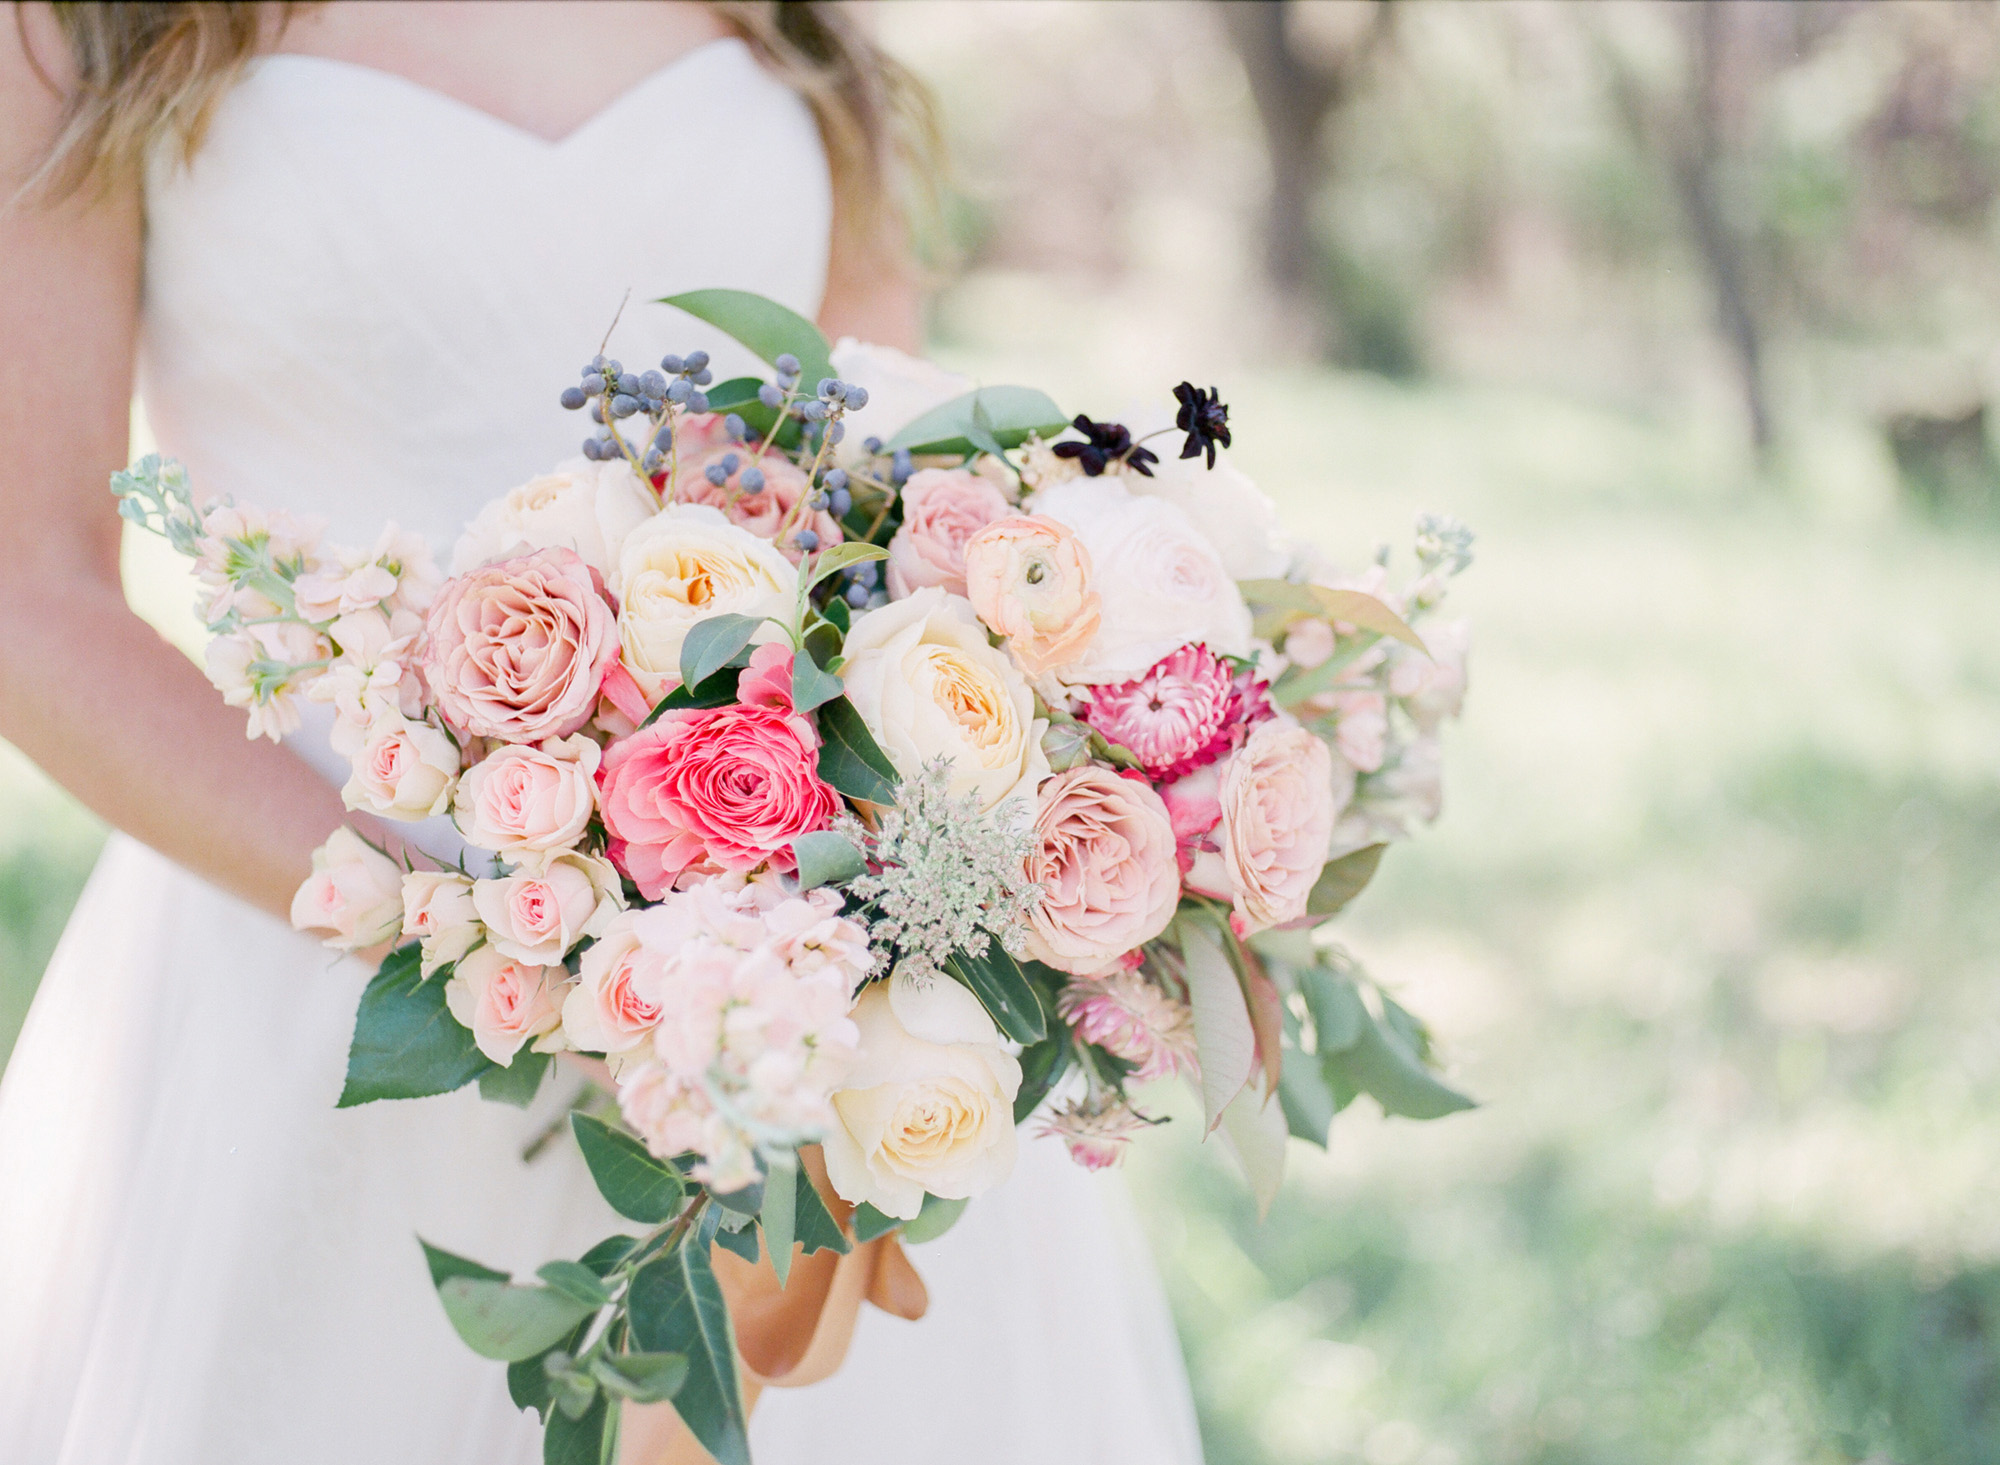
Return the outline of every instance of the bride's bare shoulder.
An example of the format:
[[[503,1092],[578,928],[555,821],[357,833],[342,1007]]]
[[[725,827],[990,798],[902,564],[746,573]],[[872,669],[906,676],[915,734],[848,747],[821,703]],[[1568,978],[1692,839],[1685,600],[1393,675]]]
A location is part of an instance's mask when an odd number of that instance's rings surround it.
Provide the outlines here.
[[[421,5],[384,5],[368,0],[334,0],[297,11],[274,38],[273,50],[337,60],[395,74],[476,107],[525,130],[553,139],[573,131],[613,98],[697,48],[735,33],[712,5],[651,0],[599,0],[586,5],[570,0],[431,0]]]

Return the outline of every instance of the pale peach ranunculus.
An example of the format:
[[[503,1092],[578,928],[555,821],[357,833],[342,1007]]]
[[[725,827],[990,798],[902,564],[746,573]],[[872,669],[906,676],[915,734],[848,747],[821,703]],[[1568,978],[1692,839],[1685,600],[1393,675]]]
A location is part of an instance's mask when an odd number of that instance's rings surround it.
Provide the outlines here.
[[[450,804],[460,764],[459,748],[446,733],[423,722],[407,720],[397,711],[379,715],[367,730],[352,760],[352,773],[341,794],[346,807],[401,821],[419,821],[443,812]]]
[[[1274,720],[1257,725],[1244,745],[1222,765],[1218,786],[1220,851],[1234,906],[1232,922],[1240,936],[1299,920],[1307,914],[1307,900],[1327,860],[1337,813],[1332,754],[1323,741],[1295,723]]]
[[[390,940],[398,934],[403,921],[402,873],[396,863],[367,844],[354,830],[343,825],[312,855],[312,872],[297,891],[290,907],[290,920],[295,929],[320,936],[324,944],[338,950],[361,950]]]
[[[841,542],[843,535],[838,522],[826,510],[801,510],[780,544],[776,539],[798,500],[810,491],[805,472],[776,451],[759,459],[752,446],[724,443],[690,458],[685,444],[677,478],[676,503],[715,507],[731,521],[761,539],[771,541],[791,563],[798,564],[806,552],[798,546],[797,532],[809,529],[815,536],[820,550]],[[743,487],[744,470],[755,467],[762,476],[762,486],[753,492]],[[706,472],[711,465],[725,470],[723,483],[711,483]]]
[[[585,832],[595,809],[595,777],[602,757],[598,743],[583,734],[547,740],[538,745],[502,745],[465,772],[459,783],[453,807],[458,829],[470,842],[520,866],[539,867],[555,854],[574,846]]]
[[[846,662],[841,671],[847,697],[902,778],[913,778],[938,758],[951,760],[949,794],[954,799],[972,796],[979,813],[989,813],[1014,800],[1030,801],[1050,767],[1040,740],[1046,724],[1034,716],[1034,696],[1009,657],[992,646],[967,601],[932,587],[858,616],[844,642]]]
[[[568,549],[545,549],[466,572],[448,581],[429,609],[423,671],[439,709],[450,724],[475,735],[513,742],[533,742],[577,732],[592,715],[604,675],[618,655],[617,622],[598,575],[577,555]]]
[[[707,505],[677,503],[666,508],[626,538],[611,588],[620,599],[618,629],[623,664],[650,703],[679,681],[681,643],[697,622],[724,613],[785,619],[794,607],[798,571],[773,545],[726,519],[720,511]],[[754,638],[764,642],[784,635],[783,630],[767,622]]]
[[[665,958],[642,942],[633,925],[636,913],[628,912],[614,918],[581,958],[577,984],[570,991],[563,1005],[562,1022],[566,1042],[577,1051],[618,1056],[642,1048],[663,1017]]]
[[[940,976],[922,985],[898,975],[866,988],[850,1013],[860,1035],[859,1049],[831,1100],[835,1119],[822,1140],[829,1178],[837,1194],[852,1204],[870,1203],[886,1215],[907,1219],[918,1215],[926,1192],[948,1199],[968,1198],[996,1186],[1010,1174],[1018,1151],[1012,1109],[1022,1073],[978,999],[958,982]]]
[[[456,871],[415,871],[404,874],[401,889],[403,908],[402,935],[421,941],[421,974],[427,977],[463,956],[485,938],[471,896],[472,879]]]
[[[454,1019],[470,1030],[481,1053],[494,1063],[508,1068],[523,1045],[558,1030],[568,977],[565,969],[511,958],[490,945],[479,948],[458,962],[445,987],[446,1004]]]
[[[1042,516],[1011,515],[988,524],[967,541],[963,558],[968,598],[982,621],[1007,640],[1010,651],[1031,676],[1038,676],[1081,656],[1099,630],[1101,599],[1094,586],[1091,553],[1066,525]]]
[[[1091,763],[1048,779],[1039,792],[1031,852],[1024,863],[1027,880],[1042,886],[1042,898],[1031,912],[1027,933],[1029,953],[1044,963],[1077,976],[1094,976],[1116,969],[1122,957],[1162,933],[1173,918],[1181,894],[1175,836],[1167,808],[1148,783]]]
[[[903,522],[890,543],[886,574],[889,595],[900,600],[920,588],[936,586],[958,595],[966,594],[965,547],[971,538],[988,525],[1013,513],[1001,488],[991,478],[961,468],[921,470],[912,475],[902,490]]]
[[[452,572],[458,575],[494,561],[539,549],[558,548],[570,550],[607,579],[615,568],[624,537],[656,513],[658,502],[650,486],[642,482],[623,458],[597,463],[578,456],[488,502],[464,530],[453,551]]]
[[[593,856],[565,854],[549,862],[546,868],[473,882],[473,905],[488,934],[489,944],[505,955],[521,961],[550,965],[559,963],[582,937],[599,933],[622,907],[618,878],[608,862]]]

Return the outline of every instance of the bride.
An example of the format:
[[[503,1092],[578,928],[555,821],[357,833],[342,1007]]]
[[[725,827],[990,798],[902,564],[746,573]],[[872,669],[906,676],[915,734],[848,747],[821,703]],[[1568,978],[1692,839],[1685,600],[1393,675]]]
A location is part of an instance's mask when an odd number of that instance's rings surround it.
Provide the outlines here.
[[[366,541],[391,517],[445,547],[476,504],[574,451],[577,425],[554,400],[620,305],[707,285],[757,290],[818,318],[828,332],[914,347],[916,299],[893,239],[890,170],[913,88],[834,5],[336,3],[315,6],[18,4],[0,47],[0,514],[10,546],[0,624],[0,732],[116,828],[47,974],[0,1091],[0,1439],[18,1465],[496,1465],[540,1459],[538,1426],[509,1404],[502,1370],[459,1345],[430,1289],[415,1237],[516,1269],[577,1251],[619,1228],[564,1145],[521,1159],[550,1116],[481,1103],[476,1094],[334,1109],[362,969],[333,962],[280,919],[315,847],[344,816],[332,783],[344,771],[312,729],[283,748],[251,741],[202,675],[126,610],[108,475],[124,464],[134,378],[163,451],[187,461],[199,491],[327,518],[336,539]],[[865,1312],[845,1368],[824,1384],[766,1394],[750,1431],[759,1461],[1174,1462],[1199,1456],[1172,1329],[1123,1202],[1045,1142],[1025,1145],[1017,1175],[916,1256],[933,1302],[920,1323]],[[721,366],[748,365],[733,344],[662,305],[628,305],[609,348],[629,361],[705,347]],[[626,1460],[668,1458],[632,1429]]]

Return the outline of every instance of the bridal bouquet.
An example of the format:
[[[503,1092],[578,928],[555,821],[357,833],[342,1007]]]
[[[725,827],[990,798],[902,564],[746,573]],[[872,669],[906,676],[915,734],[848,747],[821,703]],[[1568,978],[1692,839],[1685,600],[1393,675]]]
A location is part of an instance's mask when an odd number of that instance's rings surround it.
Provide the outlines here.
[[[1040,391],[973,384],[889,350],[841,342],[761,297],[707,290],[667,301],[741,341],[772,371],[717,383],[702,352],[639,371],[597,356],[561,400],[596,424],[579,457],[491,500],[465,529],[441,575],[423,543],[391,526],[365,551],[327,546],[315,527],[234,503],[197,504],[179,465],[150,458],[113,482],[126,517],[164,534],[197,565],[213,683],[273,740],[299,728],[303,701],[329,704],[349,808],[392,821],[452,820],[450,862],[387,849],[343,828],[317,854],[292,919],[339,950],[384,955],[361,1000],[341,1104],[444,1093],[476,1081],[488,1097],[526,1105],[558,1052],[601,1057],[616,1095],[568,1119],[604,1200],[639,1227],[522,1281],[426,1245],[443,1306],[469,1346],[507,1364],[514,1398],[546,1419],[549,1460],[610,1459],[621,1400],[667,1400],[718,1461],[747,1462],[743,1391],[711,1246],[769,1261],[781,1286],[800,1256],[900,1234],[928,1240],[1010,1172],[1024,1123],[1091,1168],[1113,1165],[1148,1124],[1139,1084],[1182,1077],[1268,1207],[1291,1134],[1324,1145],[1334,1113],[1365,1091],[1391,1113],[1434,1118],[1468,1103],[1433,1074],[1425,1028],[1315,931],[1364,888],[1386,846],[1439,811],[1438,729],[1464,693],[1464,630],[1435,613],[1471,542],[1452,520],[1419,521],[1414,579],[1392,590],[1385,563],[1350,577],[1280,537],[1271,504],[1227,462],[1228,408],[1187,382],[1156,433],[1064,414]]]

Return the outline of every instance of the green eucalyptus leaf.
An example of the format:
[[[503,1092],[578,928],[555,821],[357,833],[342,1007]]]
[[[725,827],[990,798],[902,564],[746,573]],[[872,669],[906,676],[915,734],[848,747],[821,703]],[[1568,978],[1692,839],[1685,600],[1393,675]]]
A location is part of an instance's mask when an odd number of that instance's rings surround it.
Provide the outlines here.
[[[1349,979],[1324,967],[1308,967],[1297,970],[1297,980],[1314,1023],[1317,1054],[1324,1056],[1344,1051],[1355,1044],[1373,1022],[1358,991]]]
[[[1376,1099],[1386,1113],[1417,1119],[1433,1119],[1474,1107],[1472,1100],[1439,1080],[1401,1038],[1370,1019],[1356,1043],[1343,1051],[1321,1056],[1332,1089],[1338,1076]]]
[[[482,1264],[432,1246],[419,1238],[434,1287],[441,1287],[446,1280],[456,1277],[505,1282],[511,1280],[510,1274],[487,1267]]]
[[[808,1181],[797,1186],[794,1231],[795,1238],[808,1254],[823,1250],[831,1250],[839,1254],[847,1254],[853,1245],[833,1218],[814,1185]]]
[[[1372,879],[1387,848],[1386,844],[1378,843],[1351,852],[1327,863],[1309,895],[1307,909],[1311,915],[1324,918],[1336,914],[1355,898]]]
[[[504,1067],[494,1066],[481,1075],[478,1081],[482,1098],[490,1102],[504,1103],[519,1108],[526,1108],[532,1103],[551,1065],[552,1055],[525,1048],[516,1053],[510,1066]]]
[[[766,383],[754,375],[729,379],[702,390],[708,400],[710,412],[718,414],[734,412],[744,416],[742,409],[749,406],[760,406],[759,389]]]
[[[1288,1046],[1284,1051],[1279,1090],[1279,1095],[1290,1134],[1324,1148],[1328,1145],[1330,1126],[1335,1113],[1334,1099],[1321,1072],[1318,1059]]]
[[[764,1240],[781,1287],[787,1283],[791,1263],[797,1217],[797,1191],[799,1187],[799,1171],[796,1153],[787,1152],[769,1159],[765,1179],[764,1202],[760,1217]]]
[[[969,1203],[966,1198],[946,1199],[926,1193],[919,1216],[903,1224],[903,1239],[909,1244],[921,1244],[941,1237],[958,1221]]]
[[[536,1273],[548,1286],[581,1303],[597,1308],[608,1305],[612,1299],[611,1294],[596,1272],[576,1261],[558,1260],[544,1264]]]
[[[697,687],[731,662],[749,646],[751,639],[763,623],[762,618],[726,613],[703,619],[688,630],[683,640],[680,655],[680,673],[682,686]]]
[[[509,1362],[542,1354],[569,1336],[573,1329],[597,1309],[551,1287],[528,1287],[486,1278],[459,1275],[446,1278],[437,1288],[449,1320],[467,1346],[482,1357]]]
[[[856,1240],[864,1244],[897,1229],[905,1223],[901,1220],[887,1215],[865,1201],[855,1209],[852,1220]]]
[[[817,767],[820,778],[847,797],[884,806],[894,805],[899,776],[852,704],[842,695],[823,704],[815,711],[822,740]]]
[[[1005,385],[979,388],[926,412],[902,428],[884,445],[887,452],[906,449],[917,455],[969,455],[978,445],[971,435],[978,432],[994,445],[985,451],[1017,446],[1033,435],[1051,437],[1069,427],[1071,421],[1044,392],[1031,388]]]
[[[815,710],[843,694],[844,684],[838,676],[825,670],[808,650],[794,655],[792,673],[792,697],[795,710],[802,712]]]
[[[711,708],[733,704],[736,700],[741,668],[726,665],[698,685],[692,686],[685,684],[675,687],[652,709],[642,726],[649,726],[667,711]]]
[[[761,1181],[751,1185],[728,1191],[710,1191],[711,1198],[722,1213],[722,1220],[729,1221],[731,1217],[740,1218],[736,1224],[755,1219],[761,1211],[763,1202]]]
[[[1025,1045],[1040,1042],[1048,1033],[1047,1023],[1041,1002],[1022,965],[995,940],[990,940],[985,952],[977,956],[965,951],[954,952],[946,967],[972,990],[1006,1036]]]
[[[748,1224],[736,1229],[720,1228],[714,1238],[714,1243],[755,1266],[761,1256],[758,1228],[753,1224]]]
[[[635,1136],[578,1111],[570,1116],[572,1129],[591,1175],[606,1202],[623,1217],[648,1225],[659,1225],[679,1213],[686,1192],[683,1180],[671,1166],[653,1156]]]
[[[640,1352],[685,1354],[688,1364],[686,1378],[674,1396],[674,1406],[695,1437],[721,1465],[751,1465],[730,1317],[709,1263],[706,1247],[684,1241],[667,1254],[648,1263],[635,1274],[627,1294],[631,1337]]]
[[[821,612],[824,619],[835,626],[843,638],[851,628],[852,620],[852,612],[846,601],[839,597],[834,597]]]
[[[789,353],[797,358],[801,366],[801,381],[808,394],[820,379],[833,375],[828,341],[812,322],[770,299],[748,292],[723,289],[707,289],[665,297],[662,301],[719,328],[771,365],[778,356]]]
[[[346,1080],[337,1105],[343,1108],[384,1099],[415,1098],[455,1091],[495,1067],[475,1046],[471,1032],[450,1014],[445,999],[447,971],[427,981],[420,974],[420,949],[415,943],[392,950],[361,996],[350,1047]]]
[[[855,879],[867,872],[867,863],[863,854],[845,835],[832,831],[819,831],[799,836],[791,844],[797,863],[797,877],[801,891]]]
[[[606,1390],[615,1395],[641,1403],[661,1402],[674,1396],[686,1381],[690,1362],[685,1354],[675,1352],[603,1354],[592,1361],[592,1373]]]
[[[572,1418],[561,1408],[552,1411],[548,1419],[543,1442],[543,1465],[613,1465],[616,1459],[620,1411],[611,1407],[610,1399],[600,1392],[579,1418]]]

